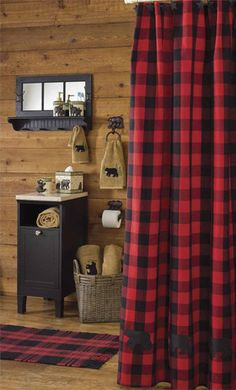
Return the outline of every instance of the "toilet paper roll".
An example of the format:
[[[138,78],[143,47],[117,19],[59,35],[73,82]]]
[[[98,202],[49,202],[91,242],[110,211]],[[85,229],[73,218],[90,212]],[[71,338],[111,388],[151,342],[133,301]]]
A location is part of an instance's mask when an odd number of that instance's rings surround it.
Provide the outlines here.
[[[102,223],[103,227],[108,228],[120,228],[122,222],[122,218],[120,218],[121,214],[121,211],[119,210],[104,210],[103,214],[102,215]]]

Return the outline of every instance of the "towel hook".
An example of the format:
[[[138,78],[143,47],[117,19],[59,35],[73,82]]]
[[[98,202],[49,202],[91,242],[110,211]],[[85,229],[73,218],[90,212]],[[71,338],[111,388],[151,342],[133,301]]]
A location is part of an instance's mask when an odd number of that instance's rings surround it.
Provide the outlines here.
[[[120,134],[117,130],[118,129],[124,128],[124,124],[123,117],[121,116],[112,116],[114,117],[110,117],[106,120],[108,120],[108,129],[110,129],[112,130],[108,132],[106,136],[106,141],[107,141],[110,134],[114,135],[114,134],[118,135],[119,139],[121,139],[121,135]]]

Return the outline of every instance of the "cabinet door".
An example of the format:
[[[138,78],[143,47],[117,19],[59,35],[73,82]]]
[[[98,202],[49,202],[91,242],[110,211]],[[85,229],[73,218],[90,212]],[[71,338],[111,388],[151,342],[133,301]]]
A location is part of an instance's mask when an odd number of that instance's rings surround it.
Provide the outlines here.
[[[21,282],[23,282],[25,286],[41,287],[46,288],[59,288],[59,229],[42,229],[34,227],[21,227],[19,232],[20,236],[19,245],[20,245],[19,252],[18,274]]]

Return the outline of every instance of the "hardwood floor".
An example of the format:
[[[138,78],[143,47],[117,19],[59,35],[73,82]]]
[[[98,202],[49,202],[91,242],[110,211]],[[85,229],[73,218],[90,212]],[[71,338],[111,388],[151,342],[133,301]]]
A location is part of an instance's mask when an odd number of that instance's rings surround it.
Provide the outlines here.
[[[125,389],[116,384],[118,355],[110,359],[101,369],[97,370],[80,368],[62,367],[40,364],[34,364],[10,361],[1,361],[1,377],[0,382],[1,386],[1,390],[26,390],[30,389],[37,390],[45,390],[49,389],[64,390],[110,390]],[[47,327],[57,329],[62,329],[74,331],[82,331],[115,334],[119,334],[119,323],[101,324],[80,324],[78,317],[77,307],[75,302],[65,301],[65,314],[63,319],[55,318],[54,303],[51,301],[46,301],[40,298],[28,297],[26,314],[22,315],[16,313],[16,299],[13,297],[0,297],[0,303],[1,323],[42,328]]]
[[[118,354],[106,363],[98,370],[81,368],[63,367],[59,367],[50,365],[26,363],[10,361],[1,361],[1,369],[0,384],[1,390],[87,390],[121,390],[129,389],[116,385]],[[65,301],[65,308],[64,319],[55,318],[54,302],[38,298],[28,297],[26,314],[22,315],[16,313],[16,298],[12,297],[0,297],[0,322],[3,324],[19,325],[40,328],[48,327],[49,328],[76,331],[93,332],[115,334],[119,334],[119,323],[93,324],[80,324],[79,322],[76,302],[70,301]],[[171,389],[169,383],[161,383],[154,388],[161,390]],[[206,390],[206,387],[199,387],[195,390]]]

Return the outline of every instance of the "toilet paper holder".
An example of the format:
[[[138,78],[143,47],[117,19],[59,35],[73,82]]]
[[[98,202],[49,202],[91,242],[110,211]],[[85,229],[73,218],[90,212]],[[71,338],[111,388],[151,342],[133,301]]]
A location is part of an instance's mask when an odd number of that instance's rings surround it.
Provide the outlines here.
[[[122,202],[118,200],[112,200],[107,203],[110,210],[121,210],[122,206]]]
[[[119,200],[110,200],[110,202],[109,200],[107,204],[108,206],[108,210],[117,210],[121,211],[121,213],[118,217],[118,221],[119,220],[122,218],[123,214],[122,206],[123,206],[122,202]],[[102,214],[101,215],[100,213],[99,218],[102,218]]]

